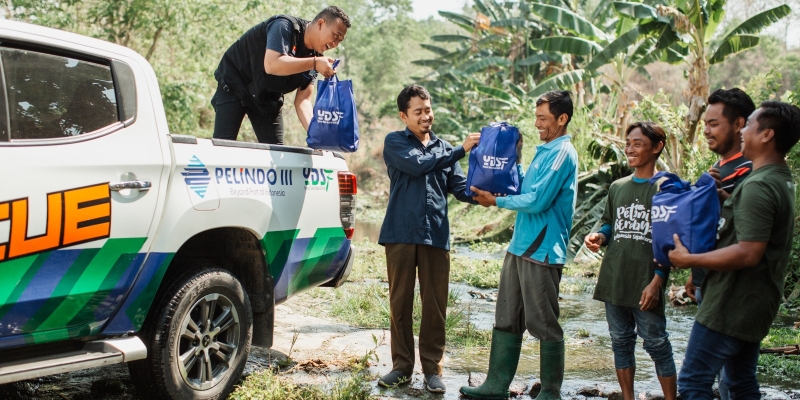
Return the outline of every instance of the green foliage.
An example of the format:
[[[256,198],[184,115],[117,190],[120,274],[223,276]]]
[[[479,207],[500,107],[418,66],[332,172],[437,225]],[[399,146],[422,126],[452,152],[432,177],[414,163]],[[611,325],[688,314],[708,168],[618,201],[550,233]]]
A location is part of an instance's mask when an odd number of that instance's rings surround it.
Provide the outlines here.
[[[785,356],[770,354],[761,354],[758,360],[757,370],[759,374],[769,376],[773,379],[783,381],[787,383],[796,383],[796,378],[791,378],[800,376],[800,358],[797,356]]]
[[[297,385],[291,382],[291,379],[269,369],[256,372],[245,379],[228,398],[235,400],[361,400],[369,399],[373,383],[371,375],[362,370],[354,371],[342,378],[336,379],[331,385]]]
[[[752,95],[751,89],[757,86],[759,90],[765,85],[757,82],[765,79],[764,74],[770,71],[780,72],[781,78],[776,86],[772,86],[773,94],[778,95],[792,89],[800,80],[800,69],[795,67],[800,64],[800,49],[786,49],[784,43],[772,37],[766,36],[761,38],[758,46],[749,51],[731,56],[721,63],[712,66],[709,73],[710,89],[739,87],[745,89]]]
[[[760,38],[758,35],[746,34],[740,34],[727,37],[720,45],[710,58],[708,63],[713,64],[721,62],[729,55],[735,54],[754,47],[758,45]]]
[[[767,336],[762,340],[761,345],[762,348],[770,348],[788,346],[798,344],[800,344],[800,329],[796,329],[785,327],[780,328],[771,328]]]
[[[502,268],[502,260],[499,259],[483,260],[464,257],[453,257],[451,260],[451,271],[450,278],[451,282],[457,282],[464,283],[479,288],[499,288],[499,282],[500,272]]]

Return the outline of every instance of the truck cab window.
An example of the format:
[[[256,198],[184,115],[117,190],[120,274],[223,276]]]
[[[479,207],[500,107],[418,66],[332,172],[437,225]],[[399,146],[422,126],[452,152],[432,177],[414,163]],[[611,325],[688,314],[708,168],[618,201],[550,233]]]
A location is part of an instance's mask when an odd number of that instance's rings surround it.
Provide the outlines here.
[[[3,48],[1,50],[10,121],[10,139],[47,139],[74,136],[92,132],[119,121],[115,91],[110,66],[59,56],[21,49]]]

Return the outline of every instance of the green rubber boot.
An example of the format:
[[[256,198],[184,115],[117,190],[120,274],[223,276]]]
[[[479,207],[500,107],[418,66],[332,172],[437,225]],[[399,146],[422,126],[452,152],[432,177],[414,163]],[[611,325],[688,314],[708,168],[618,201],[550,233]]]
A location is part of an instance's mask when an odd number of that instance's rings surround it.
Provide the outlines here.
[[[544,341],[540,342],[540,371],[542,387],[540,392],[534,400],[554,400],[561,399],[561,388],[564,376],[565,357],[564,340],[557,341]]]
[[[516,372],[520,356],[522,338],[522,334],[515,334],[494,329],[492,335],[492,341],[489,362],[489,369],[487,373],[486,379],[483,384],[477,387],[464,386],[460,388],[460,392],[465,395],[473,398],[484,399],[506,399],[510,396],[508,390]]]

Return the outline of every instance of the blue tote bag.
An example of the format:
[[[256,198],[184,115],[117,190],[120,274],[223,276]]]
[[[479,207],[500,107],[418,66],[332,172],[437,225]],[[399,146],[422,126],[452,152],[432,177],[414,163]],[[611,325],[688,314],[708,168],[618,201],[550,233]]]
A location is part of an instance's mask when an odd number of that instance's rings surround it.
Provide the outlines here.
[[[477,195],[468,188],[472,186],[497,194],[516,195],[520,193],[520,184],[517,169],[517,163],[516,146],[520,136],[518,128],[505,122],[493,123],[481,129],[480,143],[470,151],[466,193],[469,196]]]
[[[316,101],[308,132],[307,143],[310,148],[346,152],[354,152],[358,149],[359,139],[358,119],[351,80],[340,81],[334,74],[331,78],[318,81]]]
[[[653,196],[651,212],[652,245],[656,261],[663,266],[672,266],[667,253],[675,248],[673,236],[674,232],[678,234],[682,243],[686,246],[690,253],[704,253],[714,249],[716,240],[717,226],[720,216],[720,207],[716,184],[713,178],[704,172],[694,185],[681,179],[675,174],[661,171],[649,180],[651,184],[657,183],[660,179],[664,178],[660,186],[660,191]]]

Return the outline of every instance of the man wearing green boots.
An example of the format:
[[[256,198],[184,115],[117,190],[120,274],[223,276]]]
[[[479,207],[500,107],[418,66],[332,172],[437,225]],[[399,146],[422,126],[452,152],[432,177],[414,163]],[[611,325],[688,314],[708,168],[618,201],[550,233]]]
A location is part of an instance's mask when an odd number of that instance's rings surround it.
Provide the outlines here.
[[[478,195],[473,198],[485,207],[494,206],[517,211],[514,233],[502,267],[489,363],[489,368],[485,382],[479,387],[461,387],[461,393],[474,398],[485,399],[509,398],[508,390],[516,372],[520,354],[522,338],[525,329],[540,341],[540,375],[542,387],[536,400],[561,399],[560,392],[564,374],[564,348],[563,331],[558,321],[559,313],[558,296],[562,267],[566,260],[566,248],[575,207],[577,183],[577,154],[566,132],[573,113],[573,104],[568,91],[551,91],[541,96],[536,103],[536,126],[543,144],[538,147],[534,158],[526,173],[518,164],[521,186],[521,195],[498,197],[474,187],[469,188]]]

